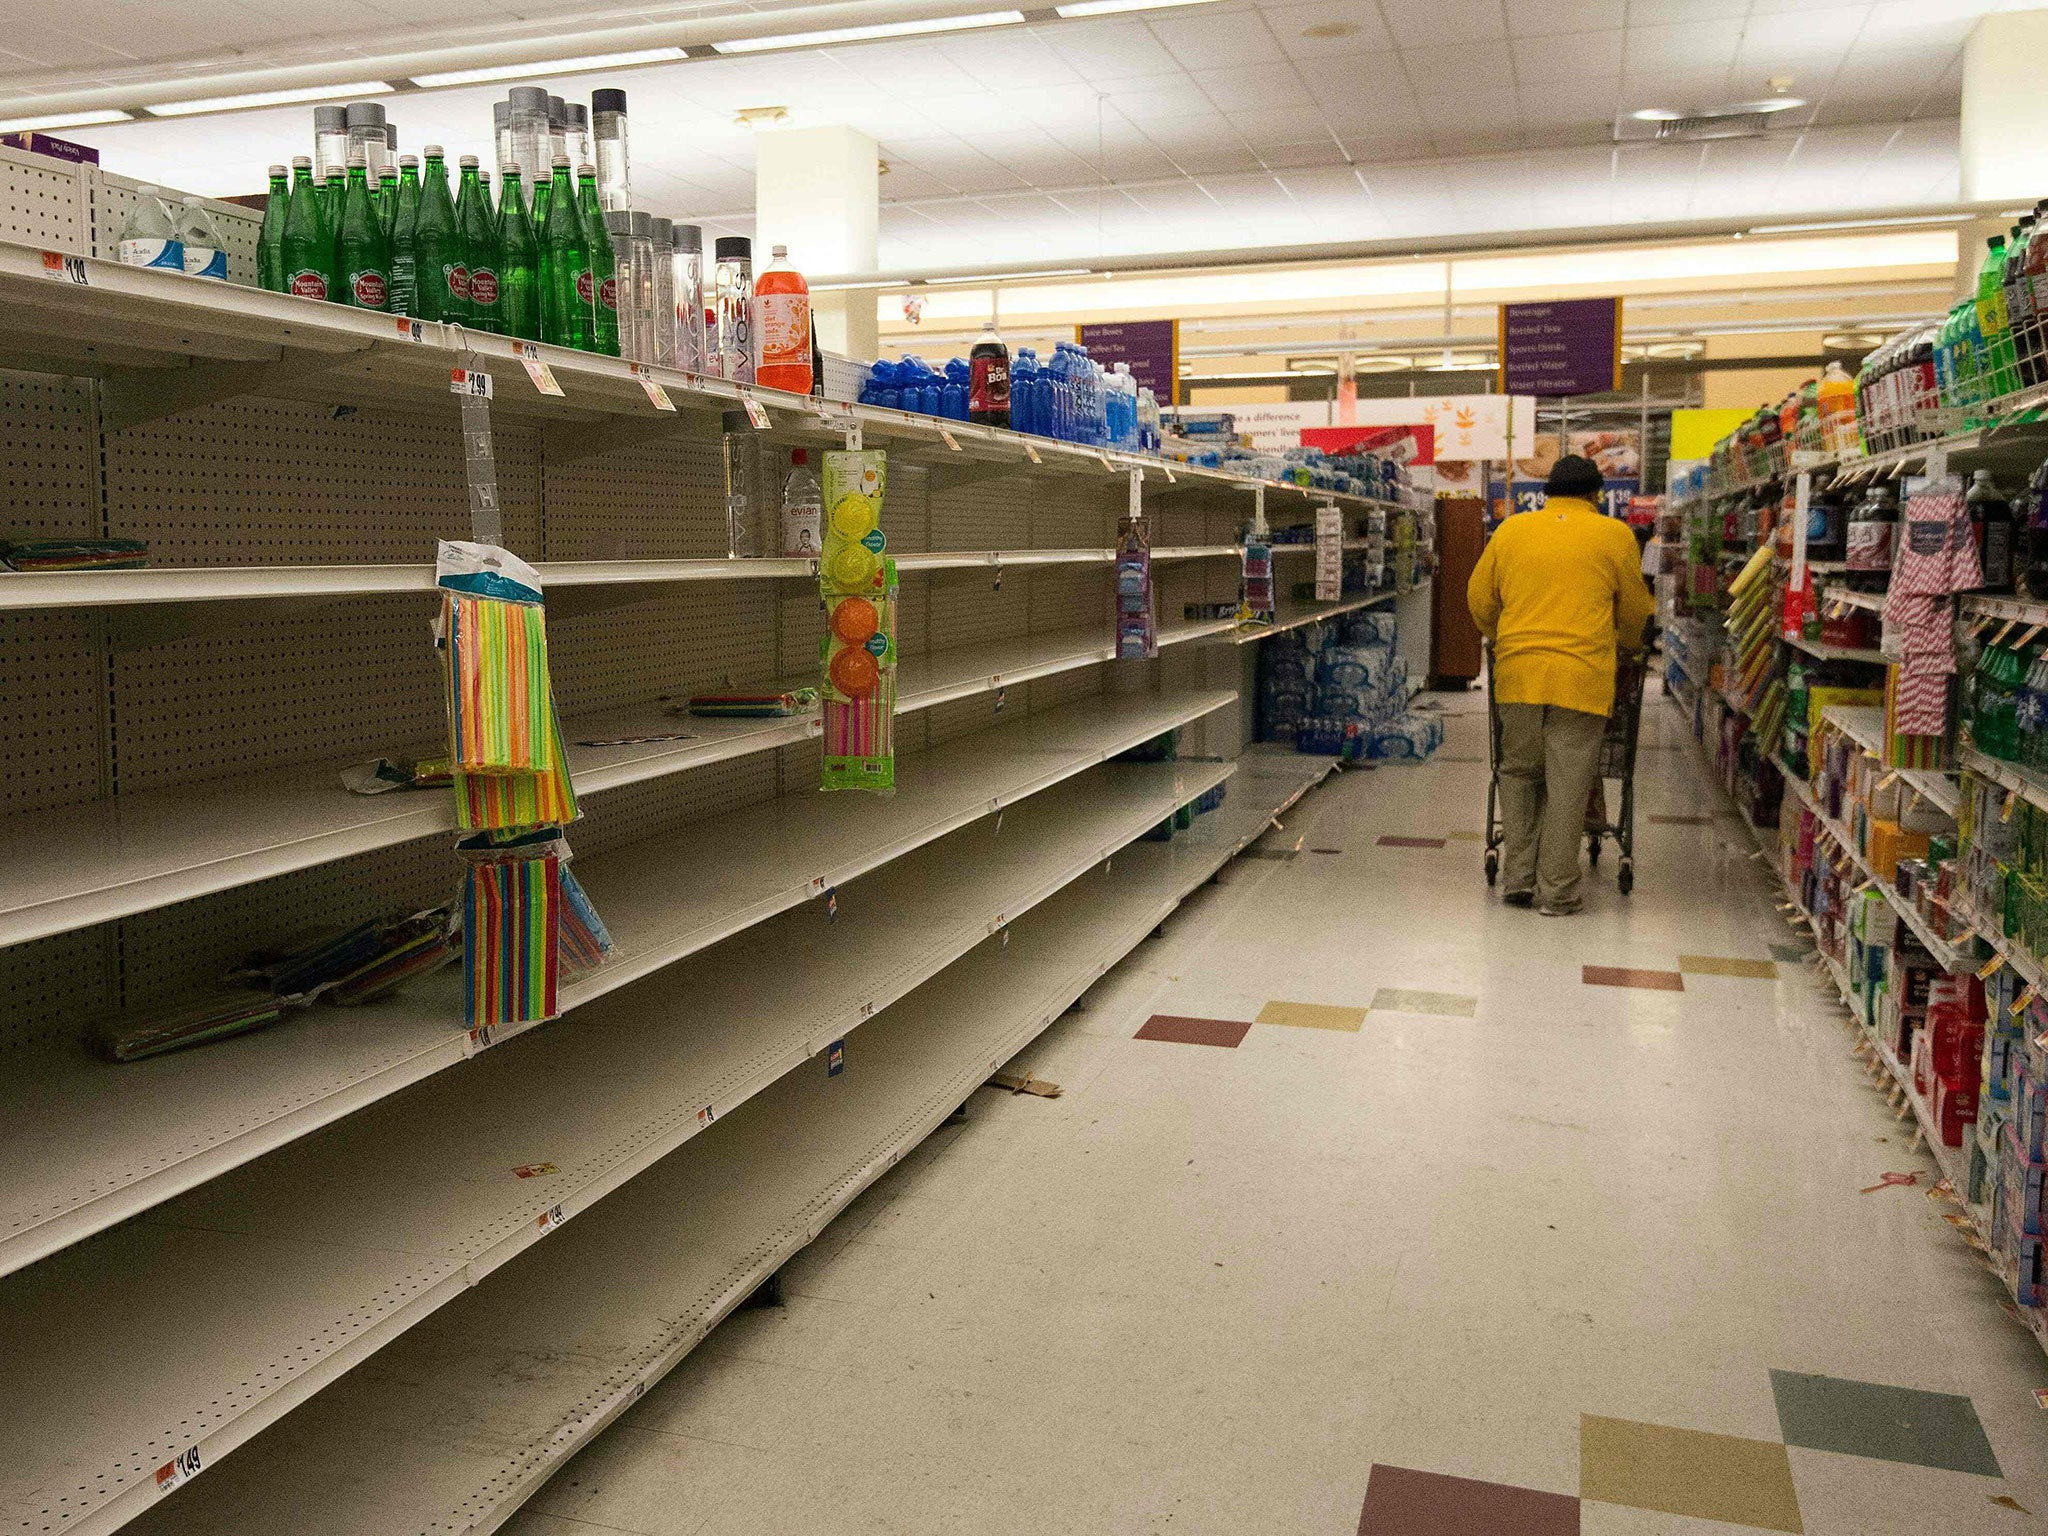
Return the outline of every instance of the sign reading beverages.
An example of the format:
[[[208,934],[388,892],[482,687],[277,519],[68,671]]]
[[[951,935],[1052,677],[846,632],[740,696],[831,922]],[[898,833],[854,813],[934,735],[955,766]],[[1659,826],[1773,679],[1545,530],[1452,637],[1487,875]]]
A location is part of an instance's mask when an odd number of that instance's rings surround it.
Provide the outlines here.
[[[1506,304],[1499,307],[1500,386],[1503,394],[1548,397],[1606,393],[1619,390],[1621,377],[1622,299],[1618,297]]]
[[[1159,320],[1077,325],[1076,340],[1087,348],[1091,359],[1112,373],[1117,362],[1126,363],[1140,388],[1151,388],[1156,401],[1167,408],[1175,402],[1174,390],[1178,377],[1179,320]]]

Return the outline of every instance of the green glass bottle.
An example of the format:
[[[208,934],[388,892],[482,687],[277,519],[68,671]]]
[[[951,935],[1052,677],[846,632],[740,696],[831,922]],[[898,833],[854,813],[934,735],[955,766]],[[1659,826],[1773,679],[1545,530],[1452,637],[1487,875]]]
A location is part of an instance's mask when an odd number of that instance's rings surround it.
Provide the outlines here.
[[[334,250],[329,267],[333,277],[329,294],[337,302],[346,302],[342,292],[341,276],[343,269],[339,241],[346,196],[346,168],[331,168],[324,184],[322,207],[329,239]]]
[[[547,219],[540,236],[541,256],[540,329],[543,342],[592,351],[594,325],[589,253],[566,158],[557,158],[553,165]]]
[[[550,166],[543,165],[534,169],[530,192],[530,219],[537,241],[543,238],[552,189]],[[544,141],[541,146],[544,151],[546,146]]]
[[[470,319],[468,268],[441,145],[426,144],[421,193],[414,228],[414,246],[416,307],[413,313],[420,318],[467,324]]]
[[[394,166],[382,170],[374,194],[375,204],[387,242],[391,241],[395,232],[400,186],[398,169]]]
[[[497,217],[498,296],[497,319],[499,334],[530,340],[539,340],[538,292],[539,288],[539,250],[528,212],[518,167],[508,167],[504,173]]]
[[[313,178],[311,157],[301,155],[293,158],[293,181],[280,238],[283,291],[305,298],[325,300],[334,297],[333,244],[324,210],[324,193]]]
[[[369,192],[366,163],[360,151],[350,153],[338,246],[341,258],[342,302],[351,306],[376,311],[389,310],[390,248]]]
[[[587,251],[593,312],[593,350],[614,357],[621,355],[615,256],[599,199],[596,167],[586,164],[577,169],[577,209],[582,222]]]
[[[283,256],[283,231],[287,216],[290,193],[287,168],[281,165],[270,165],[268,173],[269,187],[257,243],[257,269],[259,286],[273,292],[285,291]]]
[[[481,331],[499,333],[500,280],[498,271],[497,240],[488,193],[481,184],[478,157],[466,154],[459,159],[460,175],[456,214],[468,271],[471,324]]]
[[[392,283],[391,308],[394,313],[417,315],[416,269],[414,235],[420,196],[420,187],[417,157],[409,154],[400,157],[399,182],[392,228]]]

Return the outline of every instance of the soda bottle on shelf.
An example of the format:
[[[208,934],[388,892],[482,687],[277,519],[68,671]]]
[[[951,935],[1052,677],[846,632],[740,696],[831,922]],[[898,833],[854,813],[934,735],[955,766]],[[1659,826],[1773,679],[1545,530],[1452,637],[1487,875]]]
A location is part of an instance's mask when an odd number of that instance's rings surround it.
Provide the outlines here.
[[[466,265],[470,324],[487,333],[496,334],[501,331],[499,311],[500,288],[498,242],[493,220],[489,193],[482,183],[478,157],[465,154],[459,158],[460,180],[455,212],[462,257]]]
[[[418,312],[415,234],[421,190],[417,157],[407,154],[399,157],[399,181],[393,207],[391,226],[392,252],[391,312],[417,316]]]
[[[1965,501],[1978,550],[1983,580],[1979,591],[2001,594],[2013,592],[2015,539],[2012,506],[1997,489],[1988,470],[1977,469],[1966,494]]]
[[[2035,230],[2021,261],[2018,281],[2028,289],[2027,309],[2029,316],[2028,347],[2032,362],[2031,385],[2048,382],[2048,199],[2043,199],[2034,209]]]
[[[416,318],[467,324],[470,318],[469,275],[464,244],[449,183],[444,153],[440,144],[425,145],[425,159],[419,203],[414,220],[412,242]]]
[[[783,489],[781,527],[781,553],[786,558],[817,558],[821,547],[823,512],[823,497],[818,477],[810,470],[808,450],[796,449],[791,452],[791,468]]]
[[[393,240],[395,235],[401,184],[401,169],[396,163],[388,166],[381,172],[375,198],[375,203],[388,241]]]
[[[366,162],[360,149],[351,149],[338,247],[341,262],[342,302],[353,307],[379,311],[388,310],[390,278],[390,247],[369,198]]]
[[[755,378],[760,385],[808,395],[812,384],[811,340],[812,322],[809,293],[804,277],[789,263],[787,247],[779,244],[771,247],[771,262],[753,286],[752,329],[757,352]]]
[[[2008,379],[2010,341],[2004,304],[2003,273],[2005,262],[2005,236],[1991,236],[1987,241],[1987,252],[1978,274],[1975,305],[1981,344],[1980,360],[1985,383],[1984,398],[1989,399],[2008,393],[2012,386]]]
[[[591,351],[594,324],[590,258],[566,158],[555,160],[547,200],[547,221],[540,233],[540,329],[543,342]]]
[[[2016,523],[2023,521],[2025,530],[2025,566],[2019,583],[2027,596],[2048,600],[2048,460],[2034,470],[2015,512]]]
[[[619,285],[619,264],[612,237],[599,204],[596,167],[587,164],[577,167],[576,209],[582,228],[588,266],[593,325],[592,350],[608,356],[622,356],[622,334]],[[633,275],[629,259],[627,270],[628,279]]]
[[[1829,361],[1817,386],[1816,399],[1822,450],[1830,454],[1852,451],[1855,435],[1856,403],[1856,386],[1846,373],[1840,361]]]
[[[969,420],[981,425],[1008,428],[1012,423],[1012,388],[1010,351],[996,331],[995,321],[992,317],[984,326],[969,355]]]
[[[118,260],[124,264],[181,272],[185,270],[182,240],[170,211],[163,203],[158,186],[146,185],[138,188],[135,201],[123,223],[117,247]]]
[[[539,314],[540,262],[538,242],[530,220],[519,167],[511,165],[503,173],[496,229],[496,242],[498,291],[497,322],[500,334],[527,340],[540,339]]]
[[[2013,354],[2015,387],[2024,387],[2032,382],[2031,334],[2033,319],[2031,287],[2024,282],[2025,259],[2036,230],[2036,219],[2030,211],[2014,226],[2009,237],[2001,280],[2008,332]]]
[[[283,228],[287,216],[290,193],[287,167],[274,164],[268,168],[269,187],[257,242],[257,274],[259,287],[272,292],[285,291],[283,259]]]
[[[280,250],[283,291],[305,298],[325,300],[333,294],[333,242],[327,226],[321,194],[313,178],[311,156],[295,156],[293,160],[293,182],[280,239]]]

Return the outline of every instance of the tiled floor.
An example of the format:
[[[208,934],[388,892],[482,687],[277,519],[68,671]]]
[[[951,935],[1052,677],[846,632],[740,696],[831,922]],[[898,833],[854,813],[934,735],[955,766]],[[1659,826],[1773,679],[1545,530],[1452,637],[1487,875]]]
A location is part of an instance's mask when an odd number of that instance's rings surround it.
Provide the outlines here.
[[[1473,840],[1403,855],[1375,851],[1378,841],[1480,820],[1485,729],[1469,699],[1440,760],[1409,772],[1345,773],[1288,816],[1289,838],[1350,855],[1235,863],[1012,1065],[1062,1084],[1058,1100],[987,1091],[834,1222],[785,1272],[786,1305],[737,1315],[543,1489],[507,1530],[518,1536],[985,1536],[1366,1536],[1745,1536],[2037,1536],[2048,1531],[2048,1416],[2034,1402],[2048,1359],[2000,1310],[2000,1292],[1919,1189],[1860,1195],[1886,1171],[1928,1169],[1870,1087],[1738,827],[1698,815],[1715,803],[1667,704],[1645,709],[1634,895],[1622,898],[1604,861],[1578,917],[1555,921],[1490,900]]]

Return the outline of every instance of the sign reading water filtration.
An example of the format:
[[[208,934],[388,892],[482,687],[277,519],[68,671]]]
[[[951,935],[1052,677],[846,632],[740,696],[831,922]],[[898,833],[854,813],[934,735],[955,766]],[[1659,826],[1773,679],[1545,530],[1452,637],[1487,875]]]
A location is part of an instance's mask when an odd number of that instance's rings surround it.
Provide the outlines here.
[[[1500,305],[1499,334],[1501,391],[1505,394],[1550,397],[1606,393],[1620,389],[1621,373],[1622,299],[1618,297]]]
[[[1178,376],[1179,320],[1149,321],[1077,325],[1076,340],[1088,349],[1091,359],[1113,373],[1115,363],[1125,362],[1140,388],[1150,388],[1161,408],[1171,408],[1175,400],[1174,389]]]

